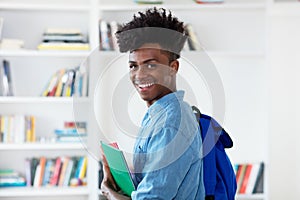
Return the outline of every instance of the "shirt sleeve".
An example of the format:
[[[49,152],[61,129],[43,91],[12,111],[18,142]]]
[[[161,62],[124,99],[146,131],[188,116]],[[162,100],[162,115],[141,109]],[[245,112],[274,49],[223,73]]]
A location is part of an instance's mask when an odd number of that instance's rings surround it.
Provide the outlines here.
[[[201,168],[199,166],[200,159],[199,158],[199,148],[195,149],[198,137],[194,138],[186,138],[184,134],[179,132],[173,128],[164,128],[156,134],[150,137],[144,146],[139,148],[142,149],[145,159],[142,159],[144,163],[139,164],[143,166],[141,169],[142,179],[138,185],[137,190],[132,193],[132,199],[174,199],[178,192],[181,185],[186,184],[182,192],[187,194],[192,193],[199,182],[199,177],[200,171],[197,169],[193,169],[193,167]],[[195,163],[199,164],[195,165]]]

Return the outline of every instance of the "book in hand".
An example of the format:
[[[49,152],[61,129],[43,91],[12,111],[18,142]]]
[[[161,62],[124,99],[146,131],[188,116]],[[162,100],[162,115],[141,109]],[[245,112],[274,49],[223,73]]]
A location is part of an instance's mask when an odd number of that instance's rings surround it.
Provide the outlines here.
[[[112,175],[116,183],[120,188],[126,195],[130,196],[133,191],[135,190],[135,186],[132,179],[128,166],[122,151],[114,146],[101,141],[101,146],[105,155],[107,161]]]

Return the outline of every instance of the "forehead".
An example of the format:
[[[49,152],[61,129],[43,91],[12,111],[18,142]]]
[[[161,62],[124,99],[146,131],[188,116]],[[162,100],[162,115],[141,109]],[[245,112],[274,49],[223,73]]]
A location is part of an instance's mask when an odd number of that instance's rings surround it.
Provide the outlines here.
[[[148,60],[152,60],[162,61],[169,58],[167,56],[162,50],[159,44],[146,44],[137,49],[132,51],[129,55],[129,61],[132,62],[142,62]]]

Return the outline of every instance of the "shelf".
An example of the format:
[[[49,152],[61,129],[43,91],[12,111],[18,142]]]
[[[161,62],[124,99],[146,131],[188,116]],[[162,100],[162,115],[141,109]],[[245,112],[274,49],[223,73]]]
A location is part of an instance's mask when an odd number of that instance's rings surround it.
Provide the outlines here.
[[[38,197],[45,196],[43,197],[56,196],[66,196],[83,195],[87,195],[89,194],[88,189],[87,187],[57,187],[47,188],[41,187],[37,188],[31,187],[14,187],[12,188],[0,188],[0,198],[3,197],[34,197],[32,196]]]
[[[77,104],[78,103],[88,103],[89,101],[90,100],[86,97],[21,97],[14,96],[10,97],[0,97],[0,104],[12,104],[27,103],[31,104],[32,103],[36,104],[37,103],[65,103],[69,104],[74,102],[74,98]]]
[[[198,4],[191,0],[192,1],[179,0],[177,1],[167,0],[162,4],[138,4],[134,2],[131,0],[117,0],[119,1],[115,1],[112,3],[111,1],[107,2],[101,2],[100,11],[125,11],[145,9],[146,8],[155,6],[158,7],[162,7],[173,10],[188,10],[211,9],[262,9],[266,8],[266,4],[262,1],[253,1],[250,3],[248,3],[244,1],[236,1],[213,4]],[[115,6],[117,3],[118,7]]]
[[[264,194],[237,194],[236,197],[237,200],[245,200],[243,199],[247,200],[245,199],[258,200],[262,200],[266,199],[266,195]]]
[[[81,143],[32,143],[14,144],[10,144],[0,143],[0,150],[81,150],[85,148]]]
[[[91,52],[89,51],[48,51],[30,50],[2,50],[4,49],[0,50],[0,58],[1,56],[8,57],[84,57],[82,58],[89,56]]]

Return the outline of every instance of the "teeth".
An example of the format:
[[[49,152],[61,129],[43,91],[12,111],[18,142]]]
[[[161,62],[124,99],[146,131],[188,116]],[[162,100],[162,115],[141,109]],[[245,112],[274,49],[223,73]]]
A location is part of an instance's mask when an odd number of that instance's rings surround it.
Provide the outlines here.
[[[144,88],[149,87],[155,84],[153,83],[148,83],[146,84],[141,84],[137,85],[141,88]]]

